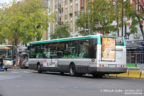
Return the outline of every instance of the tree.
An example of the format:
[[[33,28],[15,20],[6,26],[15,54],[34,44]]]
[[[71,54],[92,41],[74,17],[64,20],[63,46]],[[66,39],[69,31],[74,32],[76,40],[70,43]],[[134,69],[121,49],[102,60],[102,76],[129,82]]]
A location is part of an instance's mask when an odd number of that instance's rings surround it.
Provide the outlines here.
[[[130,34],[134,34],[138,32],[138,28],[141,28],[140,29],[144,39],[144,35],[143,26],[141,22],[144,18],[144,12],[143,7],[139,1],[140,0],[132,0],[137,4],[136,2],[138,2],[138,6],[141,8],[139,10],[135,10],[135,6],[132,5],[129,1],[130,0],[123,1],[125,0],[116,0],[117,3],[116,4],[118,10],[117,11],[117,16],[120,17],[118,21],[119,21],[120,26],[118,27],[122,27],[122,22],[123,21],[123,23],[124,23],[123,25],[127,25],[127,23],[130,21],[126,19],[124,21],[120,19],[122,18],[122,10],[123,12],[123,18],[129,18],[131,20],[131,24],[129,28],[130,30]],[[137,26],[138,24],[140,26],[138,27]]]
[[[135,6],[132,5],[129,1],[130,0],[93,0],[93,2],[88,2],[87,7],[88,12],[84,12],[79,14],[78,17],[76,24],[77,26],[81,28],[81,29],[80,33],[84,35],[91,34],[92,34],[96,31],[97,32],[104,31],[104,33],[108,33],[117,31],[117,35],[119,36],[120,35],[119,33],[121,29],[123,35],[123,27],[127,27],[128,21],[129,23],[128,17],[132,22],[129,28],[130,30],[130,34],[134,34],[138,32],[138,28],[137,26],[138,24],[144,39],[144,33],[143,26],[141,22],[144,18],[144,8],[139,1],[140,0],[132,0],[136,2],[137,1],[140,7],[139,10],[135,11],[134,8]],[[116,24],[114,25],[111,24],[115,21],[116,21]],[[127,31],[126,29],[125,31]],[[117,27],[114,27],[115,26]]]
[[[123,28],[124,26],[127,27],[128,20],[125,18],[131,18],[130,13],[131,15],[134,11],[133,9],[132,11],[132,6],[128,0],[124,1],[125,0],[115,0],[115,10],[116,16],[117,20],[116,18],[117,23],[117,27],[118,37],[120,34],[119,33],[120,29],[121,31],[122,36],[124,36],[123,32],[124,34],[123,30],[124,32]],[[130,27],[133,27],[130,33],[134,34],[133,33],[135,32],[131,32],[134,31],[135,27],[134,23],[133,26]]]
[[[2,34],[7,34],[5,35],[8,40],[11,40],[13,45],[17,46],[20,42],[24,44],[28,43],[29,41],[36,40],[40,40],[42,36],[42,34],[46,29],[47,31],[48,23],[48,22],[52,16],[49,16],[47,12],[48,12],[47,10],[42,7],[42,3],[41,0],[24,0],[20,2],[18,2],[16,3],[15,1],[13,2],[11,7],[4,9],[3,10],[3,14],[1,16],[1,25],[2,25],[0,29]]]
[[[68,30],[69,30],[69,26],[66,24],[62,25],[58,25],[55,30],[55,34],[54,32],[51,36],[52,39],[63,38],[70,37],[70,34]]]
[[[140,22],[144,20],[144,4],[142,5],[139,0],[134,0],[136,4],[136,2],[138,2],[138,7],[141,7],[137,11],[134,11],[134,13],[136,17],[136,19],[134,18],[135,22],[138,23],[141,32],[144,40],[144,28],[143,28],[144,27],[143,24]],[[137,21],[136,21],[137,20]]]
[[[89,27],[88,24],[89,26],[88,22],[89,24],[88,19],[88,14],[87,14],[84,12],[80,12],[78,15],[78,19],[76,20],[76,24],[79,28],[80,26],[80,30],[81,29],[79,33],[83,35],[87,35],[90,34],[88,28]],[[87,29],[87,30],[86,31],[86,29]]]
[[[112,32],[116,31],[116,30],[115,26],[111,25],[114,20],[116,19],[116,15],[114,11],[115,7],[113,5],[112,0],[95,0],[92,2],[88,2],[87,7],[88,12],[86,12],[80,13],[76,22],[76,25],[79,27],[81,27],[81,29],[84,29],[79,33],[87,35],[88,34],[95,34],[93,33],[97,32],[103,31],[105,33],[103,34]],[[88,31],[85,30],[89,29],[88,30]]]
[[[1,32],[2,28],[2,23],[1,22],[2,18],[1,20],[2,16],[0,15],[0,42],[1,44],[4,43],[5,36],[6,35]],[[4,14],[3,13],[3,10],[1,8],[0,10],[0,14]]]

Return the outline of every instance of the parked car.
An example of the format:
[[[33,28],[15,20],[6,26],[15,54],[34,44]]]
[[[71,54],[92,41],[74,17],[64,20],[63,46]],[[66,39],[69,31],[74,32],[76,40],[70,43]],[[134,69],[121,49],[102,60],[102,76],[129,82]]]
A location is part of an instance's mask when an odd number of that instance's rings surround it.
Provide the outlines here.
[[[28,63],[28,59],[26,59],[22,61],[21,68],[23,69],[28,68],[29,64]]]
[[[28,68],[28,54],[24,52],[22,54],[21,52],[19,59],[19,63],[18,63],[20,68]]]

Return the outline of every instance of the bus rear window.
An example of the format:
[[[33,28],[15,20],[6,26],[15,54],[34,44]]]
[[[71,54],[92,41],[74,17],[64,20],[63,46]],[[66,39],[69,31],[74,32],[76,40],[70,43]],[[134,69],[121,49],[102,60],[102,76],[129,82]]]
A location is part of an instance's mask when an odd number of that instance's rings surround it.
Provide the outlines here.
[[[116,45],[124,45],[124,42],[122,37],[117,37],[116,40]]]

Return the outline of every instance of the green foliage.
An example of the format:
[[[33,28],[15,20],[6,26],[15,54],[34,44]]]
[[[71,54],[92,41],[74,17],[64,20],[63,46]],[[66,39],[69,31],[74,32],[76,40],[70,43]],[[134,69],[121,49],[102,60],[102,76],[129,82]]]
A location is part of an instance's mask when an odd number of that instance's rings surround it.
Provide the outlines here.
[[[76,25],[82,29],[83,30],[79,33],[84,34],[94,34],[94,32],[97,32],[104,31],[104,33],[108,33],[111,32],[116,31],[116,28],[110,24],[112,24],[112,23],[116,18],[116,14],[113,13],[115,13],[114,10],[115,12],[114,8],[115,9],[112,3],[111,4],[111,0],[107,1],[109,0],[95,0],[92,2],[88,2],[87,6],[88,12],[84,13],[84,12],[79,14],[78,17],[77,22],[76,20]],[[88,30],[90,31],[87,31]]]
[[[84,13],[85,12],[80,12],[78,16],[78,19],[76,21],[76,25],[81,28],[84,29],[79,32],[79,33],[83,35],[87,35],[90,34],[88,29],[89,25],[88,22],[89,24],[88,19],[88,14]],[[86,29],[87,29],[87,30],[86,31]]]
[[[123,8],[123,13],[125,18],[130,18],[132,22],[130,26],[130,33],[133,34],[137,33],[138,32],[138,28],[137,25],[140,25],[139,29],[140,27],[142,35],[143,33],[143,28],[141,28],[141,21],[143,18],[144,14],[144,10],[135,11],[134,9],[136,9],[134,7],[136,6],[133,6],[130,2],[129,4],[129,0],[126,0],[124,3],[124,0],[117,0],[118,11],[118,15],[116,16],[120,17],[119,20],[119,22],[122,15],[121,11],[122,13],[122,6]],[[126,20],[124,21],[126,25],[129,21],[127,20]],[[137,14],[138,12],[139,14],[140,15]],[[120,24],[121,26],[121,21]],[[121,27],[120,25],[119,27]]]
[[[94,34],[96,32],[104,31],[104,33],[117,32],[115,31],[119,32],[121,30],[122,26],[122,18],[123,20],[123,26],[127,24],[130,21],[124,19],[126,18],[130,18],[132,22],[130,27],[130,33],[133,34],[137,32],[138,30],[137,24],[138,26],[139,24],[139,28],[140,28],[144,38],[143,29],[143,27],[140,21],[144,19],[144,12],[143,7],[139,10],[138,14],[134,9],[133,6],[130,2],[129,4],[129,0],[114,0],[116,1],[114,5],[113,0],[93,0],[93,2],[88,2],[87,5],[87,12],[83,12],[79,13],[78,18],[76,22],[76,25],[81,29],[79,33],[83,35]],[[112,25],[113,21],[116,21],[117,23],[117,27],[115,27]],[[123,14],[123,19],[122,16],[122,12]]]
[[[17,2],[13,2],[12,6],[8,8],[2,10],[3,14],[1,14],[0,19],[1,19],[0,34],[4,34],[4,37],[9,40],[12,40],[12,44],[16,45],[21,42],[21,43],[25,44],[29,42],[29,41],[36,40],[40,40],[44,31],[47,30],[48,24],[49,19],[52,18],[52,17],[48,15],[47,10],[43,8],[41,0],[23,0],[23,1],[16,3]]]
[[[70,37],[70,34],[68,30],[69,30],[69,28],[68,24],[63,24],[65,25],[60,25],[56,27],[55,31],[56,32],[52,34],[51,37],[53,39],[63,38]]]
[[[2,28],[1,18],[0,20],[0,43],[3,43],[5,38],[3,37],[6,35],[1,32]],[[0,8],[0,14],[1,14],[3,14],[3,12]],[[0,19],[1,17],[2,19],[2,16],[0,15]]]

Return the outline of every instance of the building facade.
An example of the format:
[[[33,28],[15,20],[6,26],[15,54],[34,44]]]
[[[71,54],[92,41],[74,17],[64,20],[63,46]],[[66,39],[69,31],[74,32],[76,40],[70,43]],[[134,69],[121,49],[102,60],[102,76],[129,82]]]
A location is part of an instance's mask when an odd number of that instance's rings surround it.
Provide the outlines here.
[[[80,29],[77,28],[75,23],[79,12],[82,11],[86,11],[86,1],[88,0],[48,0],[48,8],[49,14],[51,14],[55,13],[56,15],[56,20],[55,18],[54,22],[49,23],[49,26],[47,32],[45,32],[43,36],[43,40],[51,39],[50,38],[50,34],[53,34],[55,31],[55,29],[58,25],[67,24],[70,26],[69,30],[70,34],[72,37],[77,35],[78,34],[78,30]]]

